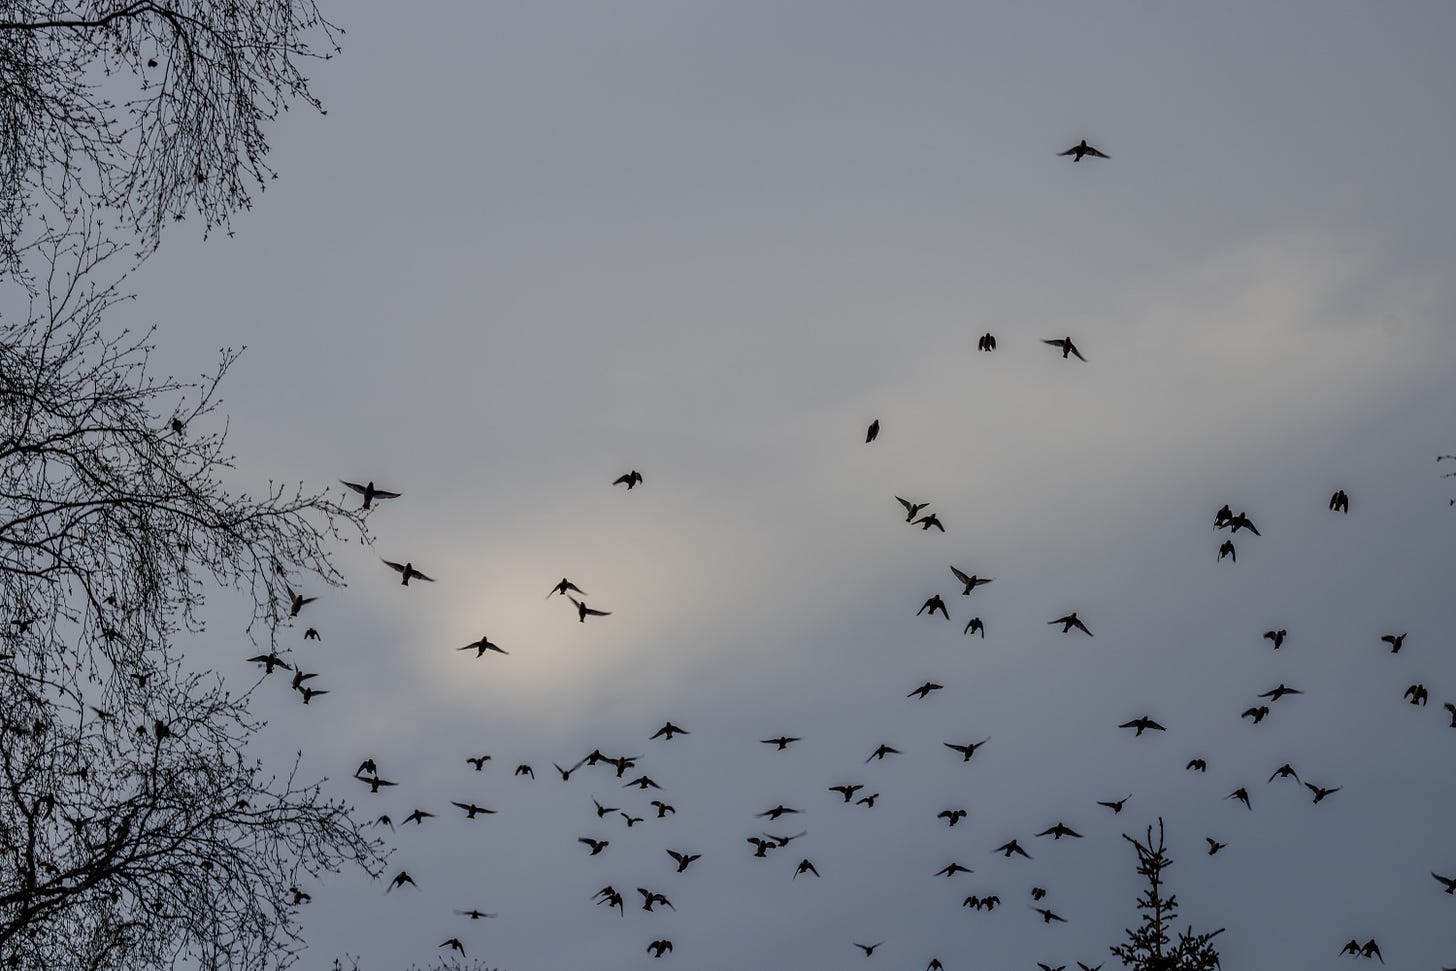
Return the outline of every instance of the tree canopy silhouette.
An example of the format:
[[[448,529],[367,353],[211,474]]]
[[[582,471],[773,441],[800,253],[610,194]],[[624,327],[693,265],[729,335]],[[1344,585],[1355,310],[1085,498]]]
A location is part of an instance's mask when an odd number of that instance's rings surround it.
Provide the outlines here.
[[[9,0],[0,11],[0,212],[0,260],[13,264],[22,223],[36,204],[46,202],[67,213],[100,207],[117,210],[122,221],[154,243],[163,224],[197,212],[207,228],[227,224],[230,214],[251,204],[251,192],[275,176],[266,159],[269,147],[264,127],[292,102],[301,101],[322,112],[300,64],[336,53],[339,30],[322,16],[313,0]]]
[[[127,248],[104,239],[93,219],[81,217],[23,256],[44,264],[38,295],[11,277],[0,287],[7,306],[29,306],[24,318],[0,318],[0,598],[0,858],[0,952],[7,967],[30,969],[143,969],[190,963],[213,969],[285,966],[299,949],[294,886],[306,876],[354,863],[377,876],[384,860],[379,842],[365,836],[344,806],[297,779],[297,764],[275,776],[245,752],[259,725],[248,713],[249,694],[228,691],[217,676],[185,665],[183,651],[203,630],[207,595],[228,590],[249,609],[244,640],[274,653],[293,598],[289,585],[340,583],[328,551],[335,541],[367,538],[363,511],[337,505],[327,494],[271,483],[257,495],[224,488],[235,475],[218,406],[217,389],[237,355],[226,349],[214,369],[193,382],[154,373],[151,334],[109,333],[103,319],[123,296],[110,266]]]
[[[1225,929],[1196,934],[1190,925],[1173,944],[1169,929],[1177,922],[1178,906],[1176,895],[1164,891],[1163,871],[1172,866],[1173,861],[1166,851],[1163,819],[1159,817],[1156,846],[1149,825],[1144,842],[1123,833],[1123,838],[1134,846],[1138,859],[1137,872],[1148,884],[1137,902],[1137,909],[1142,912],[1142,920],[1137,929],[1127,929],[1128,942],[1109,949],[1124,965],[1140,971],[1213,971],[1219,967],[1219,955],[1211,941]]]

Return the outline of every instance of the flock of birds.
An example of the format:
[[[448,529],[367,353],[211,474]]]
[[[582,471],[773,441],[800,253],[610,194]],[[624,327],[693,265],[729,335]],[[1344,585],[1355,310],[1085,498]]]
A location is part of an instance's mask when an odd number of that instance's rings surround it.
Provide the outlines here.
[[[611,823],[627,831],[651,819],[663,820],[678,811],[660,796],[664,788],[641,769],[642,755],[610,755],[596,748],[579,758],[551,764],[562,784],[584,772],[610,773],[619,788],[656,796],[641,808],[607,805],[592,797],[592,815],[584,817],[591,832],[577,838],[585,858],[608,856],[615,840],[599,828]],[[777,804],[757,813],[743,852],[756,859],[769,859],[808,833],[772,833],[759,829],[807,812],[808,801],[795,806]],[[628,900],[645,912],[677,911],[673,901],[660,888],[617,886],[608,882],[588,898],[625,918]],[[1228,535],[1218,547],[1217,559],[1238,562],[1233,536],[1263,536],[1246,511],[1234,513],[1227,503],[1214,514],[1213,528]],[[279,670],[291,672],[291,686],[306,703],[329,692],[309,685],[317,675],[292,666],[276,652],[249,658],[263,667],[265,677]],[[545,595],[569,600],[580,622],[611,616],[611,612],[588,607],[586,590],[564,576]],[[1256,725],[1270,716],[1273,706],[1303,691],[1282,683],[1259,694],[1241,716]],[[1289,779],[1305,788],[1316,806],[1344,789],[1303,778],[1287,761],[1270,773],[1266,785]],[[869,783],[851,782],[826,787],[844,805],[873,810],[880,795]],[[896,496],[910,526],[945,532],[945,526],[928,503]],[[665,873],[682,874],[710,854],[695,848],[663,847]],[[1050,890],[1036,885],[1026,890],[1027,906],[1047,925],[1068,921],[1047,902]],[[382,775],[374,758],[364,758],[353,777],[373,795],[398,785]],[[1067,635],[1095,636],[1087,621],[1074,610],[1044,621]],[[1341,955],[1385,962],[1377,940],[1352,938],[1337,952]],[[949,739],[941,743],[961,764],[970,763],[990,740]],[[965,599],[996,579],[948,566]],[[369,510],[378,501],[400,498],[400,493],[343,480]],[[386,812],[372,821],[379,826],[422,825],[437,814],[418,808],[397,820]],[[1138,737],[1168,729],[1144,712],[1118,724]],[[511,653],[485,635],[455,650],[473,653],[474,659]],[[992,911],[1004,903],[998,893],[979,892],[964,896],[962,907],[975,911]],[[1031,837],[1053,841],[1083,838],[1083,834],[1061,819]],[[946,599],[939,592],[926,599],[915,615],[953,620]],[[384,560],[405,587],[413,580],[435,582],[412,563]],[[472,821],[495,815],[497,811],[470,801],[450,801],[463,820]],[[692,732],[668,720],[646,739],[667,744]],[[989,850],[1008,860],[1033,856],[1016,837]],[[818,879],[821,873],[812,858],[804,854],[792,867],[791,879]],[[1069,358],[1087,361],[1070,336],[1042,340]],[[1059,154],[1077,160],[1110,157],[1084,141]],[[645,946],[644,953],[659,959],[674,952],[673,940],[657,935]],[[951,830],[968,818],[966,808],[945,808],[934,817]],[[803,737],[783,735],[757,740],[775,752],[787,752]],[[1413,683],[1403,698],[1411,706],[1426,707],[1430,695],[1424,684]],[[303,596],[286,586],[290,620],[317,598]],[[400,869],[388,882],[385,893],[418,886],[408,870]],[[1339,488],[1327,503],[1331,512],[1349,515],[1351,499]],[[611,483],[631,491],[645,483],[642,474],[634,468]],[[932,875],[949,880],[975,870],[954,860]],[[904,753],[883,742],[865,757],[865,765]],[[928,680],[905,696],[922,702],[945,686]],[[963,635],[986,637],[982,616],[973,613],[963,625]],[[1094,803],[1113,816],[1121,814],[1132,794]],[[1255,797],[1242,785],[1225,796],[1252,812]],[[1392,655],[1401,653],[1407,634],[1390,632],[1380,638]],[[1276,652],[1283,647],[1290,633],[1281,627],[1262,634]],[[464,759],[470,770],[481,773],[494,756],[482,753]],[[472,922],[498,917],[473,907],[452,912]],[[870,960],[886,944],[846,941]],[[1431,872],[1445,894],[1456,895],[1456,877]],[[441,949],[466,955],[466,944],[458,935],[439,943]],[[1185,771],[1207,773],[1207,760],[1197,756],[1186,762]],[[511,775],[535,781],[535,767],[520,762]],[[988,332],[978,340],[978,350],[995,352],[997,338]],[[882,427],[877,418],[867,428],[863,443],[874,444]],[[1218,855],[1229,844],[1206,836],[1207,855]],[[1456,728],[1456,702],[1444,702],[1452,730]],[[1037,962],[1041,971],[1065,971],[1068,965]],[[946,971],[942,960],[932,956],[926,971]],[[295,887],[293,904],[307,903],[311,896]],[[1098,971],[1104,965],[1076,962],[1080,971]],[[304,639],[320,639],[319,631],[309,626]]]

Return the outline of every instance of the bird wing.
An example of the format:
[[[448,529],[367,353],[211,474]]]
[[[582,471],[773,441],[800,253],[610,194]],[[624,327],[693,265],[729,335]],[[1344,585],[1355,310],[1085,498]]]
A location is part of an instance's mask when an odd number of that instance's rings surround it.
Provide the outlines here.
[[[585,612],[589,615],[596,616],[609,616],[610,612],[587,608]]]
[[[961,582],[969,585],[972,581],[971,577],[951,564],[950,570]]]
[[[338,480],[344,485],[356,492],[363,495],[366,491],[365,486],[344,480]]]
[[[433,578],[422,573],[416,569],[412,569],[411,572],[414,578],[430,582],[435,582]]]
[[[1085,154],[1102,158],[1110,158],[1110,156],[1088,145],[1084,150]]]
[[[399,493],[376,489],[374,493],[374,498],[379,499],[387,499],[398,498],[401,494]],[[358,490],[362,492],[364,490]]]
[[[395,571],[402,574],[405,568],[403,564],[398,563],[386,560],[382,560],[385,564]]]
[[[1069,343],[1066,348],[1080,360],[1086,362],[1087,360],[1074,344]]]

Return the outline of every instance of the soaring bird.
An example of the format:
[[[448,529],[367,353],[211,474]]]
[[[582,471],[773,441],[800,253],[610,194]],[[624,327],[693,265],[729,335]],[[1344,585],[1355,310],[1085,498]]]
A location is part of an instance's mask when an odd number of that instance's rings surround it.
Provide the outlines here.
[[[1082,834],[1078,833],[1060,821],[1052,827],[1035,835],[1042,837],[1051,835],[1055,840],[1059,840],[1065,836],[1075,838],[1082,838]]]
[[[968,743],[964,745],[948,742],[943,743],[944,746],[953,750],[959,752],[963,755],[963,762],[969,762],[977,750],[986,744],[990,739],[989,738],[977,743]]]
[[[874,442],[879,434],[880,427],[880,423],[878,419],[874,419],[868,427],[865,440],[866,444]]]
[[[1294,769],[1289,763],[1285,763],[1273,772],[1265,784],[1271,783],[1276,778],[1294,778],[1296,782],[1300,781]]]
[[[996,350],[996,337],[988,332],[979,338],[978,343],[978,350],[984,352],[990,352]]]
[[[942,690],[944,686],[930,681],[929,680],[911,692],[905,697],[910,698],[918,696],[923,700],[932,692],[938,690]]]
[[[1444,886],[1444,892],[1449,895],[1456,895],[1456,878],[1445,877],[1431,871],[1431,876]]]
[[[656,739],[663,736],[667,741],[671,741],[674,736],[678,734],[685,735],[691,733],[686,730],[676,726],[672,722],[668,721],[649,738]]]
[[[1070,337],[1059,339],[1043,339],[1043,343],[1058,347],[1062,350],[1062,355],[1065,360],[1070,354],[1085,362],[1087,360],[1077,348]]]
[[[857,799],[855,805],[864,805],[873,810],[876,801],[881,794],[877,792],[868,796]]]
[[[1236,799],[1244,804],[1248,810],[1252,810],[1249,794],[1245,788],[1241,787],[1228,794],[1225,799]]]
[[[589,846],[591,851],[589,855],[594,856],[600,854],[611,842],[607,840],[597,840],[587,837],[582,837],[577,840],[583,844]]]
[[[398,888],[406,884],[418,887],[411,876],[405,871],[401,870],[392,880],[389,886],[386,890],[386,894],[393,889]]]
[[[1217,560],[1220,561],[1226,556],[1230,557],[1232,562],[1236,563],[1236,551],[1234,543],[1230,540],[1225,540],[1219,547]]]
[[[1106,159],[1111,157],[1091,146],[1083,139],[1078,144],[1067,150],[1058,154],[1061,156],[1073,156],[1074,163],[1079,161],[1085,156],[1089,156]]]
[[[1275,630],[1269,630],[1264,633],[1263,637],[1272,641],[1275,650],[1278,650],[1282,645],[1288,634],[1287,629],[1279,629]]]
[[[1003,854],[1004,858],[1009,859],[1013,854],[1018,854],[1028,859],[1031,859],[1030,855],[1022,848],[1017,839],[1012,839],[1007,843],[994,849],[993,852],[999,852]]]
[[[611,813],[618,812],[621,807],[607,807],[602,805],[593,798],[593,802],[595,807],[598,818],[603,818]]]
[[[958,873],[973,873],[974,871],[969,868],[963,866],[956,862],[953,862],[935,873],[936,876],[945,876],[949,879]]]
[[[475,650],[477,653],[477,658],[483,657],[487,651],[492,651],[506,655],[509,653],[499,646],[490,641],[487,635],[483,635],[477,640],[457,649],[457,651],[464,651]]]
[[[401,497],[399,493],[378,489],[372,480],[362,486],[356,483],[340,480],[342,484],[359,494],[363,495],[362,509],[370,509],[373,501],[377,499],[385,500]]]
[[[1140,736],[1147,730],[1151,730],[1166,731],[1165,727],[1154,721],[1145,715],[1117,726],[1121,728],[1136,728],[1135,737]]]
[[[917,616],[927,612],[927,610],[932,618],[938,609],[948,621],[949,619],[948,610],[943,600],[938,593],[927,600],[917,612]]]
[[[899,750],[882,743],[877,748],[865,761],[867,763],[876,759],[883,760],[887,754],[901,754]]]
[[[954,827],[957,823],[968,815],[967,811],[963,809],[956,809],[954,810],[944,810],[937,814],[938,819],[946,819],[949,827]]]
[[[1241,528],[1247,529],[1256,536],[1261,536],[1261,533],[1249,518],[1244,511],[1240,511],[1238,514],[1227,519],[1223,527],[1229,528],[1231,532],[1236,534]]]
[[[944,534],[945,528],[939,519],[937,513],[931,513],[914,521],[914,524],[921,526],[922,530],[928,532],[930,528],[934,527],[938,529]]]
[[[776,821],[780,816],[787,814],[798,814],[803,811],[779,804],[769,810],[756,814],[757,818],[766,817]]]
[[[1131,793],[1129,796],[1117,801],[1099,801],[1098,804],[1113,810],[1115,815],[1120,814],[1126,802],[1131,798]]]
[[[1089,636],[1093,636],[1091,631],[1087,627],[1078,617],[1076,611],[1048,622],[1047,623],[1051,625],[1062,624],[1063,628],[1062,633],[1067,633],[1075,627]]]
[[[285,670],[292,670],[291,666],[275,653],[271,653],[266,655],[260,655],[247,659],[251,663],[259,663],[265,665],[265,676],[272,673],[276,667]]]
[[[518,764],[513,773],[514,777],[526,776],[533,780],[535,779],[534,770],[530,764]]]
[[[1189,761],[1185,767],[1185,770],[1194,770],[1206,773],[1207,769],[1206,759],[1196,758]]]
[[[855,785],[842,785],[830,787],[828,791],[832,791],[840,793],[843,797],[844,803],[849,804],[857,792],[865,787],[856,783]]]
[[[304,597],[294,591],[285,583],[284,588],[287,594],[290,604],[290,609],[289,618],[296,617],[303,606],[318,599],[317,597]]]
[[[768,850],[778,847],[776,841],[759,837],[749,837],[745,840],[756,847],[754,858],[766,858]]]
[[[401,585],[408,585],[411,578],[416,578],[429,582],[435,582],[432,578],[426,575],[414,568],[411,562],[401,564],[386,560],[382,560],[386,565],[402,575]]]
[[[930,503],[913,503],[900,497],[896,496],[897,501],[901,503],[907,513],[905,523],[912,523],[916,518],[921,510],[927,508]]]
[[[1214,855],[1222,849],[1228,844],[1219,842],[1213,838],[1205,837],[1208,847],[1208,856]]]
[[[652,942],[645,950],[652,954],[654,958],[661,958],[665,952],[670,952],[674,949],[671,941],[666,939],[660,939]]]
[[[466,954],[462,942],[457,938],[453,937],[437,946],[442,948],[447,947],[453,950],[458,950],[463,957]]]
[[[1221,528],[1227,525],[1233,514],[1229,505],[1226,502],[1215,514],[1215,519],[1214,524],[1216,529]]]
[[[781,737],[759,740],[764,744],[771,744],[776,745],[778,751],[783,751],[792,743],[803,740],[801,738],[795,737],[779,736]]]
[[[1045,924],[1049,924],[1053,921],[1066,922],[1065,919],[1056,914],[1049,909],[1033,907],[1032,909],[1041,915]]]
[[[804,858],[799,863],[792,879],[796,879],[798,875],[806,873],[812,873],[817,879],[820,875],[813,864],[808,858]]]
[[[578,601],[574,598],[568,595],[568,599],[577,607],[580,622],[584,623],[587,616],[609,616],[611,612],[606,612],[594,609],[588,608],[584,601]]]
[[[483,770],[484,763],[492,759],[491,755],[487,754],[473,757],[467,757],[465,761],[474,766],[475,771],[479,772]]]
[[[545,595],[548,600],[550,596],[558,593],[564,596],[568,595],[568,591],[574,591],[584,597],[587,596],[586,592],[564,577]]]
[[[868,945],[852,942],[854,946],[864,951],[866,958],[872,956],[873,952],[886,942],[882,941],[871,945]]]
[[[1298,694],[1304,694],[1301,690],[1290,688],[1281,682],[1276,688],[1257,696],[1263,698],[1269,698],[1271,702],[1276,701],[1287,695]]]
[[[1412,685],[1406,689],[1403,697],[1409,700],[1409,703],[1414,706],[1424,706],[1427,704],[1429,695],[1428,691],[1423,684],[1418,683]]]
[[[304,705],[309,704],[312,698],[324,694],[330,693],[330,691],[325,689],[316,689],[306,686],[302,686],[298,689],[302,695]]]
[[[621,476],[614,480],[613,485],[625,484],[629,492],[637,485],[643,483],[643,477],[637,470],[633,469],[628,473]]]
[[[953,565],[951,565],[950,570],[957,579],[964,584],[963,596],[969,596],[977,586],[988,584],[995,578],[983,578],[973,574],[969,575],[965,573]]]
[[[499,914],[485,913],[475,909],[469,910],[454,910],[455,915],[467,916],[470,920],[478,920],[484,918],[495,918]]]
[[[1247,717],[1252,719],[1254,725],[1258,725],[1270,712],[1269,706],[1264,705],[1248,708],[1241,714],[1241,718]]]
[[[305,630],[304,637],[305,640],[312,640],[321,641],[321,636],[319,632],[316,628],[310,627]]]
[[[1405,632],[1399,635],[1388,634],[1381,637],[1381,641],[1390,644],[1392,654],[1398,654],[1403,646],[1404,639],[1407,635]]]
[[[425,818],[433,818],[436,814],[417,808],[405,818],[404,823],[414,822],[419,827]]]
[[[985,630],[983,622],[979,616],[975,616],[970,619],[963,631],[963,635],[967,635],[975,633],[979,633],[983,640],[985,637]]]
[[[666,896],[660,893],[656,893],[640,887],[636,890],[644,897],[643,910],[651,912],[655,904],[662,904],[675,911],[675,907]]]
[[[1327,797],[1340,790],[1343,787],[1325,788],[1309,783],[1305,783],[1306,788],[1312,792],[1313,796],[1312,803],[1317,804],[1322,801]]]
[[[695,861],[701,858],[701,854],[687,854],[669,849],[665,851],[674,859],[677,864],[677,872],[682,873]]]
[[[1348,514],[1349,508],[1349,503],[1348,496],[1342,488],[1333,494],[1329,503],[1329,509],[1332,511],[1339,511]]]

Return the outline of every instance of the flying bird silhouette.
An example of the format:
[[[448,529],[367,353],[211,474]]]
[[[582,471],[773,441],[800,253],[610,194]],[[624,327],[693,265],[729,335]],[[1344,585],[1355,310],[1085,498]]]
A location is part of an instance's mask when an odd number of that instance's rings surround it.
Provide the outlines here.
[[[613,485],[625,484],[629,492],[637,485],[643,483],[643,477],[637,470],[633,469],[628,473],[621,476],[614,480]]]
[[[1020,845],[1017,839],[1012,839],[1007,843],[994,849],[993,852],[998,852],[1002,853],[1004,858],[1008,859],[1014,854],[1018,854],[1027,859],[1031,859],[1031,857]]]
[[[927,600],[917,612],[916,617],[928,611],[932,618],[938,609],[948,621],[949,619],[948,610],[943,600],[938,593]]]
[[[344,486],[363,496],[362,509],[370,509],[374,500],[378,499],[383,500],[398,498],[401,494],[376,488],[372,480],[363,485],[343,480],[339,480]]]
[[[879,434],[880,428],[880,423],[878,419],[874,419],[868,427],[865,440],[866,444],[874,442]]]
[[[912,523],[916,518],[921,510],[927,508],[930,503],[913,503],[900,497],[896,496],[897,501],[904,507],[907,513],[905,523]]]
[[[1075,345],[1070,337],[1058,339],[1042,339],[1043,343],[1057,347],[1062,350],[1062,356],[1065,360],[1069,355],[1074,355],[1080,360],[1085,361],[1087,360]]]
[[[987,332],[986,334],[982,335],[978,341],[978,350],[984,352],[990,352],[996,350],[996,339],[991,333]]]
[[[580,622],[584,623],[587,616],[610,616],[610,612],[607,612],[589,608],[584,601],[578,601],[574,598],[568,595],[568,599],[577,607]]]
[[[957,579],[964,584],[963,596],[969,596],[977,586],[988,584],[995,578],[983,578],[973,574],[969,575],[965,573],[953,565],[951,565],[950,570]]]
[[[586,592],[564,577],[545,595],[548,600],[550,596],[558,593],[564,596],[568,595],[568,591],[574,591],[584,597],[587,596]]]
[[[386,560],[381,560],[389,567],[402,575],[401,585],[408,585],[411,578],[415,578],[429,582],[434,582],[433,578],[429,577],[413,567],[411,562],[401,564]]]
[[[505,655],[509,653],[499,646],[493,643],[489,640],[487,635],[483,635],[476,641],[472,642],[457,649],[457,651],[464,651],[475,650],[478,658],[483,657],[487,651],[493,651]]]
[[[1089,145],[1084,138],[1076,145],[1063,152],[1059,153],[1059,156],[1073,156],[1074,163],[1079,161],[1085,156],[1089,156],[1106,159],[1111,157]]]
[[[1050,625],[1063,624],[1062,634],[1068,633],[1071,629],[1076,628],[1089,636],[1093,636],[1091,631],[1087,627],[1078,617],[1076,611],[1069,614],[1047,622]]]

